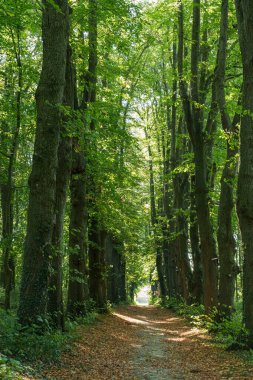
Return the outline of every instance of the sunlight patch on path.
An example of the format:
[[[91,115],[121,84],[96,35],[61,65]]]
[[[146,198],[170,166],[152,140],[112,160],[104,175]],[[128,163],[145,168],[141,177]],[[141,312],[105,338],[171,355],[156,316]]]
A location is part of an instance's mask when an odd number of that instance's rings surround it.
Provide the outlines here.
[[[129,324],[145,325],[149,325],[149,322],[144,321],[139,319],[133,318],[122,314],[116,313],[114,311],[113,315],[124,320],[125,321],[131,323]]]

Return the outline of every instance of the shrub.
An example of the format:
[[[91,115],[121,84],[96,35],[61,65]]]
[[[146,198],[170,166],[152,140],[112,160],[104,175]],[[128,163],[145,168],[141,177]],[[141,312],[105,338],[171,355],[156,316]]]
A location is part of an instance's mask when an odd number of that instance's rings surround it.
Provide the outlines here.
[[[12,359],[8,358],[5,356],[0,354],[0,379],[9,380],[21,380],[24,378],[20,375],[32,375],[33,371],[28,367],[23,366],[19,361]]]
[[[54,331],[49,329],[43,334],[38,334],[39,326],[35,325],[25,329],[21,328],[13,314],[0,310],[0,352],[4,355],[17,358],[19,360],[24,360],[28,362],[40,361],[45,362],[54,362],[58,360],[63,350],[68,349],[71,340],[76,337],[73,330],[67,333],[63,333],[59,331]]]
[[[208,315],[204,314],[204,306],[195,304],[188,305],[183,302],[185,301],[174,298],[166,300],[165,306],[171,309],[179,315],[188,319],[191,323],[197,327],[205,329],[214,336],[214,341],[223,345],[223,347],[229,350],[236,349],[247,349],[247,338],[248,334],[246,329],[244,328],[242,320],[242,314],[239,310],[233,313],[228,317],[220,315],[220,314],[217,308],[213,308],[212,312]]]
[[[194,304],[194,303],[190,305],[186,304],[182,299],[174,298],[167,298],[165,302],[165,307],[166,307],[173,310],[174,311],[179,315],[184,317],[191,321],[195,318],[193,317],[199,316],[204,314],[204,309],[203,305]]]

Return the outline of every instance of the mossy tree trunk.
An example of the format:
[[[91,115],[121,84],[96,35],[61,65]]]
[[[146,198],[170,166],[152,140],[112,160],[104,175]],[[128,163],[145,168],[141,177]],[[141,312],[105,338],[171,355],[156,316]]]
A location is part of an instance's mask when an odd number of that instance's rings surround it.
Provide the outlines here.
[[[242,104],[243,111],[241,119],[240,140],[241,138],[240,155],[240,163],[238,183],[237,207],[244,251],[243,276],[243,314],[246,327],[249,331],[249,345],[253,348],[253,275],[253,241],[252,237],[253,231],[253,167],[252,163],[253,157],[253,120],[252,116],[253,110],[253,41],[252,37],[253,33],[253,2],[250,0],[235,0],[236,7],[240,44],[243,66],[243,81]]]
[[[223,0],[221,6],[220,36],[219,41],[219,46],[217,56],[217,66],[215,72],[216,95],[221,117],[221,123],[224,131],[228,137],[227,144],[226,161],[222,173],[220,197],[218,215],[218,226],[217,237],[219,252],[220,273],[219,284],[219,295],[220,311],[224,314],[229,315],[234,307],[234,298],[237,269],[235,261],[236,249],[236,245],[233,228],[232,221],[233,212],[235,204],[234,199],[234,189],[238,163],[238,138],[237,123],[239,122],[239,118],[236,114],[232,122],[226,108],[225,86],[226,72],[227,45],[228,33],[228,18],[229,0]]]
[[[195,170],[195,188],[196,208],[199,230],[201,246],[201,256],[203,268],[203,294],[205,309],[208,314],[212,307],[217,305],[218,301],[218,271],[216,247],[212,225],[210,217],[209,200],[207,177],[207,151],[208,145],[205,140],[205,133],[212,133],[211,127],[213,124],[213,108],[211,105],[206,128],[204,127],[202,111],[199,105],[204,101],[199,91],[199,85],[200,37],[200,11],[201,7],[200,0],[193,0],[192,46],[191,53],[191,96],[189,96],[184,78],[183,58],[184,44],[184,30],[183,7],[182,2],[180,2],[179,13],[179,33],[178,62],[179,84],[185,119],[190,138],[193,146]]]
[[[99,219],[99,210],[98,201],[101,191],[98,186],[97,179],[91,172],[90,174],[89,187],[88,191],[90,198],[89,232],[89,285],[90,295],[94,300],[99,310],[102,312],[107,309],[106,271],[105,260],[105,246],[106,232],[103,228]],[[96,103],[97,85],[97,49],[98,43],[97,39],[98,7],[97,0],[89,0],[89,54],[88,71],[86,77],[86,84],[87,92],[86,97],[87,103],[92,104]],[[91,131],[95,131],[95,119],[92,117],[90,124]]]
[[[56,177],[55,213],[55,220],[53,228],[51,261],[50,266],[50,275],[48,299],[48,312],[51,316],[54,325],[58,328],[64,330],[64,313],[62,287],[63,242],[63,239],[65,210],[71,167],[72,140],[68,135],[67,124],[71,120],[64,115],[60,132],[60,141],[58,149],[58,165]],[[74,108],[74,77],[71,47],[68,45],[67,52],[65,81],[64,100],[64,106],[68,108],[66,113],[71,113]]]
[[[3,284],[5,291],[5,296],[4,305],[6,310],[10,309],[11,305],[11,292],[15,285],[15,258],[12,248],[14,215],[13,208],[15,188],[15,169],[19,143],[19,138],[21,126],[21,106],[23,86],[23,71],[21,59],[20,36],[20,28],[17,24],[16,37],[17,42],[15,41],[13,31],[12,34],[12,39],[17,69],[17,87],[15,107],[16,115],[16,122],[12,131],[9,129],[8,122],[3,121],[2,141],[3,149],[6,149],[7,165],[6,170],[3,174],[3,179],[0,184],[1,190],[2,227],[3,251]],[[9,141],[10,132],[13,138]]]
[[[45,317],[47,305],[47,299],[49,275],[49,267],[55,211],[56,176],[58,163],[57,156],[60,137],[60,130],[62,123],[62,115],[59,107],[63,102],[65,82],[66,55],[69,31],[69,9],[67,0],[54,0],[54,6],[47,1],[42,0],[42,25],[43,55],[42,70],[36,94],[37,122],[32,170],[29,180],[29,186],[30,190],[29,197],[27,233],[25,243],[18,315],[19,320],[23,325],[37,322]]]

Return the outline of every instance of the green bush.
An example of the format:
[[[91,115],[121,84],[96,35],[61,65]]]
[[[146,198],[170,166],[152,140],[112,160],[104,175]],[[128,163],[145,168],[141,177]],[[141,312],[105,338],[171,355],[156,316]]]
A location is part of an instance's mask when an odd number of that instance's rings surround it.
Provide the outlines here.
[[[28,367],[23,366],[19,361],[12,359],[8,358],[5,356],[0,354],[0,379],[9,380],[21,380],[24,378],[20,375],[32,375],[33,371]]]
[[[14,357],[20,360],[24,360],[28,362],[40,361],[45,362],[54,362],[58,360],[63,350],[68,349],[71,340],[76,337],[73,329],[67,333],[63,333],[59,331],[51,331],[50,329],[43,334],[38,334],[38,326],[34,325],[28,328],[24,329],[21,328],[13,314],[0,310],[0,352],[5,355],[10,357]]]
[[[214,313],[213,319],[207,323],[208,331],[214,334],[215,341],[224,345],[226,349],[247,349],[247,330],[244,328],[242,320],[242,314],[238,311],[232,313],[230,317],[224,317],[217,320]]]
[[[193,304],[189,305],[184,302],[183,300],[175,298],[167,298],[164,304],[165,307],[171,309],[177,313],[177,314],[186,318],[191,321],[195,318],[193,317],[199,316],[204,314],[204,307],[203,305]]]
[[[186,304],[181,300],[174,298],[166,299],[165,307],[171,309],[177,313],[177,314],[186,318],[195,326],[206,330],[213,335],[215,342],[222,344],[225,349],[247,349],[247,330],[244,328],[242,320],[242,314],[240,310],[231,313],[230,317],[223,316],[220,314],[217,308],[213,308],[212,312],[207,316],[204,312],[204,306],[195,304],[189,305]]]

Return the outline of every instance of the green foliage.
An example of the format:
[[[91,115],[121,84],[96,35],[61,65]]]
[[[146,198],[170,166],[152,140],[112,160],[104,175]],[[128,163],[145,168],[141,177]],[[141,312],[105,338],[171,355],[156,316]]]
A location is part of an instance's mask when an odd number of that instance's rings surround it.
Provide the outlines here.
[[[66,322],[66,327],[67,331],[72,331],[76,328],[74,327],[80,326],[89,325],[95,322],[97,317],[97,313],[95,311],[87,313],[85,316],[80,316],[76,318],[73,320],[68,319]]]
[[[238,311],[233,313],[228,317],[221,317],[217,309],[214,309],[210,316],[205,316],[202,320],[203,326],[207,328],[210,333],[214,334],[214,338],[215,342],[222,344],[225,348],[229,350],[238,349],[247,349],[247,330],[243,327],[242,318],[242,314]]]
[[[69,348],[69,343],[76,337],[75,330],[71,329],[66,334],[59,331],[48,330],[43,334],[38,334],[39,326],[33,325],[26,329],[22,329],[16,320],[15,316],[0,309],[0,352],[7,356],[14,357],[19,360],[23,360],[26,362],[47,362],[49,363],[57,361],[63,351]]]
[[[23,375],[30,375],[34,372],[29,367],[25,366],[20,362],[16,360],[12,359],[0,354],[0,379],[9,380],[21,380],[24,378],[20,376]]]
[[[166,300],[163,306],[173,310],[179,315],[189,320],[196,327],[207,330],[211,334],[213,335],[214,342],[221,344],[226,350],[243,349],[247,349],[247,330],[243,327],[241,311],[232,312],[230,317],[223,317],[215,307],[209,315],[204,314],[204,306],[195,304],[188,305],[182,300],[176,298],[172,298]]]
[[[167,308],[171,309],[177,313],[177,314],[186,318],[190,320],[191,322],[197,316],[203,315],[204,311],[204,306],[202,305],[194,304],[194,303],[190,305],[186,304],[184,301],[177,298],[167,298],[165,301],[163,306]]]
[[[39,334],[40,326],[35,325],[23,330],[16,320],[15,316],[0,309],[0,353],[0,379],[9,380],[22,380],[21,375],[33,375],[35,371],[23,363],[30,363],[38,369],[41,365],[54,363],[58,361],[62,352],[71,348],[71,343],[78,338],[78,334],[76,328],[81,325],[87,325],[93,323],[96,319],[97,314],[93,312],[88,313],[85,317],[78,317],[75,321],[69,320],[66,321],[66,332],[48,330],[43,334]],[[17,358],[14,361],[13,357]]]

